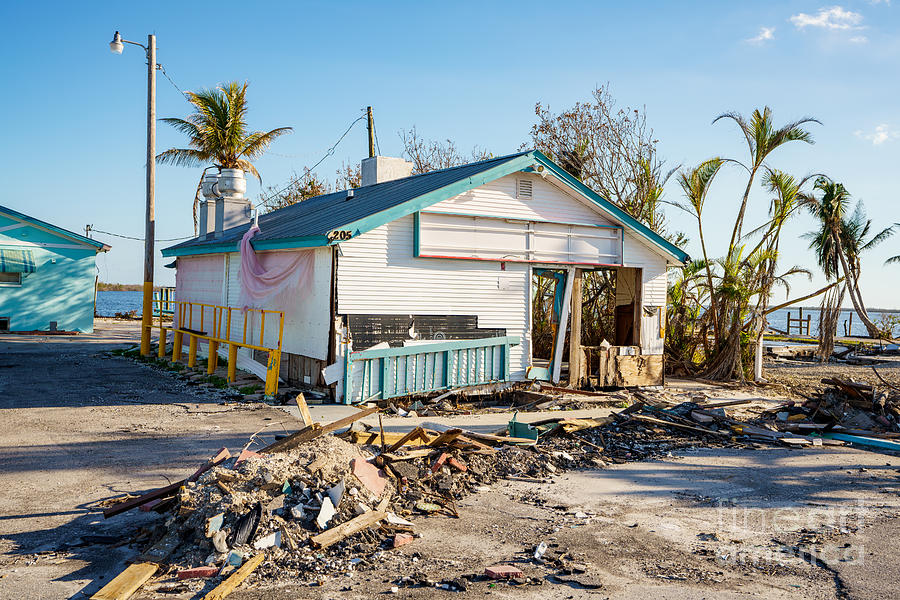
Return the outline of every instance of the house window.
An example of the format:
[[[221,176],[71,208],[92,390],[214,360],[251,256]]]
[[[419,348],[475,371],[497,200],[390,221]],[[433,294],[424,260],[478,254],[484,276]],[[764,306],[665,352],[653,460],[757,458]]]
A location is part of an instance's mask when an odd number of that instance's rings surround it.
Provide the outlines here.
[[[0,317],[0,331],[9,331],[10,329],[10,324],[9,326],[10,321],[9,317]]]
[[[517,192],[516,197],[519,199],[531,200],[533,196],[533,182],[529,179],[517,179]]]
[[[0,286],[10,287],[13,286],[21,286],[22,282],[22,273],[14,273],[0,272]]]

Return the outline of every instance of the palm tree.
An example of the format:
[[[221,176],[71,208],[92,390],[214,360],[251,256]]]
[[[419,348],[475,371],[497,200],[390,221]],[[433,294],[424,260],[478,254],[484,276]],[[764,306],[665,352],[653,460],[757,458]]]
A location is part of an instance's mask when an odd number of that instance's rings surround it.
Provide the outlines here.
[[[160,119],[188,136],[189,148],[174,148],[164,151],[155,158],[162,164],[170,164],[189,167],[208,165],[204,172],[213,166],[219,169],[239,169],[251,173],[261,182],[261,177],[252,162],[263,154],[274,139],[292,131],[291,127],[276,128],[267,132],[247,130],[246,116],[248,108],[246,99],[247,83],[228,82],[215,88],[186,93],[188,101],[194,106],[194,112],[185,119],[177,118]],[[194,199],[195,235],[197,228],[197,209],[200,185]]]
[[[853,307],[871,337],[878,337],[878,328],[868,316],[859,286],[859,280],[861,268],[860,256],[862,252],[873,248],[892,235],[894,227],[888,227],[869,238],[872,221],[866,218],[862,203],[858,202],[852,214],[848,215],[851,196],[844,186],[825,177],[819,177],[814,188],[822,193],[820,199],[811,194],[803,196],[803,203],[818,221],[819,228],[805,235],[810,241],[810,248],[815,251],[817,262],[829,280],[835,278],[839,272],[843,273]]]
[[[721,285],[714,291],[719,311],[720,328],[717,343],[717,354],[708,365],[704,376],[714,379],[729,379],[734,376],[743,378],[741,332],[744,327],[744,312],[748,309],[749,297],[743,296],[746,291],[752,296],[771,290],[777,256],[777,238],[780,233],[780,223],[775,217],[760,229],[767,231],[760,243],[752,252],[746,252],[744,246],[743,224],[750,193],[757,175],[761,169],[771,171],[766,161],[775,150],[788,142],[799,141],[813,143],[811,134],[803,128],[804,123],[821,123],[812,117],[805,117],[778,128],[773,123],[772,110],[768,107],[754,110],[749,120],[735,112],[724,113],[713,120],[729,119],[735,122],[744,136],[749,152],[749,162],[745,164],[735,161],[746,169],[748,178],[725,257],[719,263],[722,269]],[[757,328],[761,327],[762,319],[755,318]],[[773,205],[773,209],[776,213],[779,207]],[[788,210],[783,217],[790,215]],[[750,273],[755,268],[756,274]]]
[[[787,124],[777,129],[773,126],[772,111],[767,105],[762,111],[755,109],[749,121],[737,112],[724,113],[713,120],[713,124],[722,119],[731,119],[738,125],[746,140],[750,154],[750,165],[743,165],[750,174],[735,224],[729,246],[729,254],[733,251],[735,245],[741,238],[744,217],[750,193],[756,174],[764,165],[766,160],[771,153],[782,145],[792,141],[801,141],[813,144],[812,135],[801,126],[807,123],[822,123],[813,117],[805,117]]]
[[[710,291],[714,290],[712,275],[712,266],[707,252],[702,225],[702,214],[705,202],[713,179],[725,162],[722,158],[715,157],[707,160],[688,172],[681,172],[678,177],[678,181],[689,203],[690,207],[677,203],[675,205],[694,215],[698,224],[698,230],[706,273],[708,287]],[[714,294],[710,297],[711,319],[713,324],[716,340],[720,340],[717,300]]]

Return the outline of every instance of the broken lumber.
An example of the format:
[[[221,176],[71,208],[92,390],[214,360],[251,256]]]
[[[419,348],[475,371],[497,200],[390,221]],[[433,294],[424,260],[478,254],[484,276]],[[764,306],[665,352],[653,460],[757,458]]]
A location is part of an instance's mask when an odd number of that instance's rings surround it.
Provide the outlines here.
[[[307,404],[303,393],[299,393],[296,398],[296,403],[302,420],[305,426],[309,426],[313,424],[313,420]]]
[[[104,518],[109,518],[137,507],[151,501],[170,495],[174,493],[188,481],[182,480],[177,482],[150,492],[148,492],[136,498],[130,499],[112,506],[103,511]]]
[[[390,453],[394,452],[404,445],[415,439],[419,439],[421,433],[425,431],[420,427],[415,427],[396,441],[386,448],[385,453]],[[380,436],[384,436],[383,432]]]
[[[380,444],[381,436],[379,431],[375,430],[366,432],[352,431],[347,434],[346,438],[352,443],[362,445],[376,445]],[[393,444],[399,441],[406,435],[398,432],[388,432],[384,434],[386,443]],[[406,445],[423,445],[414,440],[420,439],[425,435],[426,443],[432,439],[423,431],[416,436],[403,444]]]
[[[129,566],[97,592],[91,596],[91,600],[127,600],[148,580],[156,573],[159,568],[158,564],[146,562],[133,564]]]
[[[217,454],[210,459],[192,475],[188,478],[152,491],[139,496],[114,505],[103,511],[104,518],[108,518],[122,513],[149,502],[172,494],[188,482],[197,480],[204,473],[211,468],[230,458],[230,454],[227,448],[222,448]]]
[[[741,405],[750,403],[754,401],[753,399],[739,399],[737,400],[733,400],[722,402],[713,402],[701,403],[697,405],[700,408],[706,410],[725,407]]]
[[[261,564],[265,557],[264,552],[261,552],[245,563],[236,571],[215,588],[202,598],[204,600],[221,600],[228,596],[235,589]]]
[[[409,450],[405,455],[399,455],[392,453],[382,454],[378,457],[390,462],[403,461],[421,458],[438,451],[431,448],[426,448],[422,449]]]
[[[427,445],[434,447],[445,445],[450,443],[463,434],[463,430],[458,428],[449,429],[441,433],[435,438],[433,440],[429,441]]]
[[[636,420],[653,424],[673,427],[707,435],[714,435],[722,437],[729,437],[731,434],[703,428],[696,427],[662,419],[658,419],[644,415],[639,415],[632,414],[629,418]]]
[[[318,548],[326,548],[350,536],[376,524],[388,516],[385,511],[379,510],[375,510],[360,515],[344,523],[315,536],[310,539],[313,545]]]
[[[357,413],[348,416],[323,426],[318,427],[314,424],[280,440],[279,440],[260,450],[259,453],[284,452],[294,448],[303,443],[311,441],[325,434],[342,428],[350,425],[356,421],[372,414],[380,410],[377,406],[362,410]]]

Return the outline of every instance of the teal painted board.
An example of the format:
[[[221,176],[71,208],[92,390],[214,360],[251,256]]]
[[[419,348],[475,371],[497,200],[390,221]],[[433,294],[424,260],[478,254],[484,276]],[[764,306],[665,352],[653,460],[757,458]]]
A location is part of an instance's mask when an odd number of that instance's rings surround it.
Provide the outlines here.
[[[347,353],[345,367],[345,403],[355,403],[378,397],[386,399],[410,394],[435,391],[463,385],[475,385],[492,381],[506,381],[509,374],[508,358],[510,346],[519,342],[519,338],[512,335],[474,340],[453,340],[401,347],[380,348]],[[492,362],[496,351],[500,357],[500,376],[488,375],[487,360]],[[356,367],[362,371],[359,378],[353,378],[354,363],[364,363]],[[402,388],[400,372],[401,360],[403,365]],[[412,358],[412,377],[410,382],[410,360]]]
[[[49,330],[51,321],[55,321],[59,330],[89,333],[93,331],[95,277],[96,273],[96,242],[89,244],[74,237],[65,237],[54,231],[0,214],[0,248],[30,250],[35,266],[34,272],[21,274],[21,284],[0,283],[0,318],[8,318],[10,329],[16,331]]]

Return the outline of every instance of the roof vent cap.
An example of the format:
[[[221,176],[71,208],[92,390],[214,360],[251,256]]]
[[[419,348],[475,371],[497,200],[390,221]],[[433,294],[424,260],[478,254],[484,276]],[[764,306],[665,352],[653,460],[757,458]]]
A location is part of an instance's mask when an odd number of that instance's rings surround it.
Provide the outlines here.
[[[350,200],[354,198],[354,190],[355,189],[351,188],[347,190],[347,192],[345,200]]]

